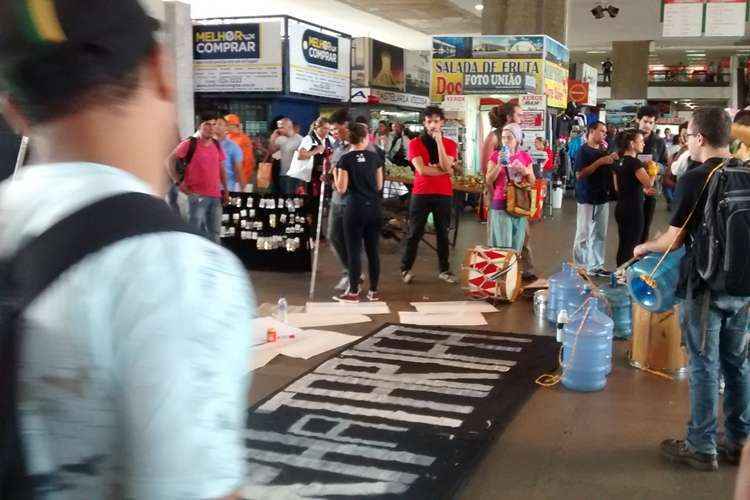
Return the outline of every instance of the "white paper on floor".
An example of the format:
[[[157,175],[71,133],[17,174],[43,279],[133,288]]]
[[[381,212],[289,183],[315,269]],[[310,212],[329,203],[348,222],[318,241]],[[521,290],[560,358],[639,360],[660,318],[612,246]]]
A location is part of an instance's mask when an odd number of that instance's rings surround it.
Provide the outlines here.
[[[456,314],[468,312],[490,313],[499,311],[491,304],[484,301],[446,301],[444,302],[412,302],[411,304],[419,312],[427,314]]]
[[[274,318],[265,316],[253,319],[252,324],[252,341],[251,345],[255,346],[265,344],[267,336],[267,330],[270,328],[275,328],[279,339],[283,339],[291,335],[300,335],[303,331],[298,327],[284,323]]]
[[[360,314],[364,315],[379,314],[390,314],[389,306],[384,302],[369,302],[353,304],[337,302],[308,302],[306,305],[306,312],[317,314],[328,314],[332,313],[337,314],[343,313],[348,314]]]
[[[337,332],[317,330],[305,330],[302,336],[291,341],[282,348],[281,353],[287,356],[305,359],[308,359],[328,351],[348,344],[360,339],[361,337],[343,334]]]
[[[420,312],[404,311],[399,312],[400,322],[406,324],[425,326],[480,326],[487,325],[487,321],[481,312],[462,312],[459,314],[454,313],[444,314],[428,314]]]
[[[306,330],[292,338],[288,338],[255,346],[251,350],[250,354],[251,358],[250,370],[255,370],[264,366],[280,354],[291,357],[307,359],[348,344],[361,339],[357,336],[347,335],[336,332],[317,330]]]
[[[288,314],[288,323],[299,328],[313,328],[327,326],[331,326],[351,324],[364,323],[372,321],[369,317],[361,314],[345,314],[341,312],[330,313],[292,313]]]

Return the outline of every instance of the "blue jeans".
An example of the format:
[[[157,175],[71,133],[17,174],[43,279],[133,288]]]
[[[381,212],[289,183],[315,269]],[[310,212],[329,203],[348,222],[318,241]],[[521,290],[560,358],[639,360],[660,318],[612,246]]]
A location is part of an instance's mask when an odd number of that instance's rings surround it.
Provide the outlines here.
[[[681,309],[681,321],[683,334],[689,355],[689,379],[691,414],[688,424],[687,441],[690,447],[698,452],[712,454],[716,452],[716,441],[719,398],[719,374],[724,374],[725,386],[724,399],[725,431],[727,442],[743,445],[750,433],[750,362],[748,358],[748,337],[750,297],[734,297],[723,294],[712,294],[704,323],[706,327],[705,347],[703,343],[701,315],[704,305],[704,295],[683,302]]]
[[[605,258],[605,246],[609,216],[609,204],[594,205],[577,203],[577,219],[576,232],[573,251],[575,265],[584,266],[589,272],[604,268]]]
[[[190,195],[188,200],[189,202],[189,211],[188,220],[190,224],[194,226],[209,239],[217,243],[220,243],[222,204],[221,198],[217,198],[195,195]]]
[[[492,209],[490,215],[490,237],[489,246],[500,248],[511,248],[518,252],[522,251],[526,235],[527,221],[526,217],[515,217],[510,215],[504,210],[500,210]]]

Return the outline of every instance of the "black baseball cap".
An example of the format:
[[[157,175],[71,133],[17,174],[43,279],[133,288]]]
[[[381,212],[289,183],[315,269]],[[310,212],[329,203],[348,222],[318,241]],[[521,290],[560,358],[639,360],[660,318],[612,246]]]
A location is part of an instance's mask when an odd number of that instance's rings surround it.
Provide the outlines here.
[[[154,43],[153,34],[159,27],[159,22],[148,16],[138,0],[1,0],[0,5],[0,60],[3,66],[12,65],[41,52],[52,52],[65,46],[85,46],[88,50],[95,51],[112,64],[129,65],[142,56]]]

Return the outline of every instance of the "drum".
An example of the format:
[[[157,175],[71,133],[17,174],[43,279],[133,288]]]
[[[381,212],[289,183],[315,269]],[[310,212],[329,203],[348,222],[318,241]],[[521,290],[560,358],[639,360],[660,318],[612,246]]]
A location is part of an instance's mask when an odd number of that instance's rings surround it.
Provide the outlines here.
[[[634,301],[649,311],[659,313],[669,311],[676,304],[675,293],[679,276],[679,268],[681,260],[685,253],[684,247],[668,254],[661,263],[653,276],[650,275],[661,259],[664,254],[654,253],[648,254],[630,266],[627,272],[627,277],[629,292]]]
[[[480,246],[476,246],[467,250],[461,272],[462,286],[470,298],[512,302],[516,300],[522,291],[521,282],[521,269],[518,253],[513,250]]]
[[[629,361],[632,366],[663,372],[677,377],[686,375],[687,355],[681,344],[682,335],[679,322],[678,305],[663,313],[653,313],[634,303],[633,307],[632,330],[632,337],[630,342]]]

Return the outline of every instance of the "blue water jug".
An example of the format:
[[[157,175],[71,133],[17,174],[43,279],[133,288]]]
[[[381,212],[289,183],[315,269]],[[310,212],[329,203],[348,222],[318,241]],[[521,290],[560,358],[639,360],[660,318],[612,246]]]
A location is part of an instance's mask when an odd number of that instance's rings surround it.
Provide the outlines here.
[[[612,320],[601,311],[598,302],[592,298],[587,300],[583,307],[571,320],[563,330],[563,367],[562,384],[568,389],[585,392],[602,390],[606,385],[606,377],[611,370],[612,356],[612,340],[614,324]]]
[[[614,322],[614,337],[618,339],[629,339],[632,334],[632,303],[627,287],[618,285],[616,277],[612,275],[610,285],[601,289],[601,293],[608,304],[607,313]]]
[[[561,309],[567,309],[569,300],[574,297],[579,296],[583,287],[584,283],[574,268],[566,262],[563,262],[561,271],[549,278],[548,298],[547,307],[547,320],[552,323],[556,323],[558,314]],[[568,309],[569,315],[573,310]]]
[[[652,253],[645,256],[631,266],[628,270],[628,284],[629,292],[633,300],[649,311],[659,313],[670,310],[676,303],[675,292],[679,276],[679,269],[680,263],[685,253],[684,246],[668,254],[652,277],[650,275],[664,254],[658,253]]]

